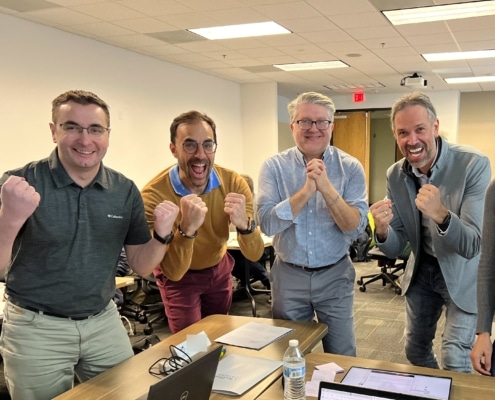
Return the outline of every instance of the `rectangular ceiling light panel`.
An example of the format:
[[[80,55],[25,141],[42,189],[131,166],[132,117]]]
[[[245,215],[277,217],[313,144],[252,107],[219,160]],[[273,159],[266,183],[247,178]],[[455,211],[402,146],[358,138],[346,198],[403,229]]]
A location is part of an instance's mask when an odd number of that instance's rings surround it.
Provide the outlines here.
[[[324,62],[314,62],[304,63],[282,64],[276,64],[272,66],[281,69],[285,71],[293,71],[314,70],[336,68],[344,68],[349,66],[341,61],[326,61]]]
[[[467,77],[449,78],[445,78],[445,82],[449,84],[453,84],[472,83],[480,83],[491,82],[495,82],[495,76],[480,76],[476,77]]]
[[[272,21],[256,23],[222,26],[205,28],[191,29],[187,29],[188,31],[204,37],[210,40],[228,39],[239,38],[262,36],[284,34],[288,34],[292,32]]]
[[[429,62],[436,61],[466,60],[472,59],[495,58],[495,50],[481,50],[479,51],[453,52],[441,53],[427,53],[421,55]]]
[[[438,21],[486,16],[491,15],[495,15],[495,1],[475,1],[475,2],[452,4],[437,6],[420,7],[416,8],[392,10],[388,11],[382,11],[386,18],[394,25],[398,25]]]

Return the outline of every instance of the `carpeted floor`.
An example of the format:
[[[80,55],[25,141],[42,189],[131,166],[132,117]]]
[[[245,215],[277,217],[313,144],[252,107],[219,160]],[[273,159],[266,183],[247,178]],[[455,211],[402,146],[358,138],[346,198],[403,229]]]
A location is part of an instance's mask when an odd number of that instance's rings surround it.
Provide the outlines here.
[[[355,319],[355,327],[357,343],[357,356],[365,358],[370,358],[408,364],[403,352],[404,342],[403,338],[405,309],[404,298],[396,294],[394,290],[389,285],[385,286],[379,281],[367,286],[366,292],[361,292],[356,284],[354,307]],[[243,290],[237,290],[234,295],[234,299],[231,311],[231,315],[239,315],[252,316],[251,304]],[[268,295],[259,293],[254,295],[256,301],[257,313],[259,317],[271,318],[271,312]],[[380,272],[375,260],[369,262],[355,263],[356,277]],[[153,333],[162,339],[171,334],[165,321],[153,325]],[[3,365],[0,364],[0,400],[6,400],[10,398],[6,389],[3,377]],[[130,338],[133,343],[138,341],[144,337],[143,330],[147,325],[135,324],[136,335]],[[435,353],[440,357],[439,349],[440,343],[440,334],[438,333],[435,342]],[[437,332],[443,329],[444,317],[442,316]],[[322,351],[320,345],[314,351]]]

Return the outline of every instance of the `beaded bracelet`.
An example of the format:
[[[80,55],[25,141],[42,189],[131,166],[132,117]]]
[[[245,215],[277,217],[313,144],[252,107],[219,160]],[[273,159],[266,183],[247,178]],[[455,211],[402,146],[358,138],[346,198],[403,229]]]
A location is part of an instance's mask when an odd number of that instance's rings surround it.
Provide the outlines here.
[[[189,239],[193,239],[197,237],[198,232],[196,230],[193,235],[187,235],[181,228],[180,223],[178,226],[178,231],[182,237]]]

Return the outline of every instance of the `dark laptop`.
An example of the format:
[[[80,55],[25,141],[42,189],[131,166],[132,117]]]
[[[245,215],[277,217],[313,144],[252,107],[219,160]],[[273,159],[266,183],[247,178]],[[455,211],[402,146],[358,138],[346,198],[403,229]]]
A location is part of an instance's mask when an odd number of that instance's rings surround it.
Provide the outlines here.
[[[319,387],[318,400],[432,400],[432,397],[423,397],[407,394],[395,392],[391,392],[360,386],[356,386],[333,382],[329,382],[321,381]]]
[[[162,378],[156,383],[150,386],[148,394],[138,398],[141,400],[208,400],[210,396],[223,345],[219,345],[206,352],[200,353],[192,357],[192,362],[184,366],[175,372]]]

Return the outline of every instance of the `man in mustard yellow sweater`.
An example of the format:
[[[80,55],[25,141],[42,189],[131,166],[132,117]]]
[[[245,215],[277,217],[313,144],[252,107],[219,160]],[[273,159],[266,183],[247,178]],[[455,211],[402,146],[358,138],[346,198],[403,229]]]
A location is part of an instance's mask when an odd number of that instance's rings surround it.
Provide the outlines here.
[[[211,314],[228,314],[232,300],[232,280],[231,273],[234,261],[227,251],[230,222],[237,228],[240,250],[247,259],[257,261],[263,253],[263,241],[253,219],[253,205],[251,192],[246,182],[238,173],[214,164],[215,153],[217,145],[216,125],[210,117],[197,111],[190,111],[175,117],[170,128],[170,150],[178,162],[156,175],[143,189],[142,193],[149,227],[153,231],[153,209],[166,198],[180,206],[180,211],[174,226],[174,233],[163,238],[163,243],[171,243],[166,255],[154,272],[165,306],[170,329],[174,333]]]

